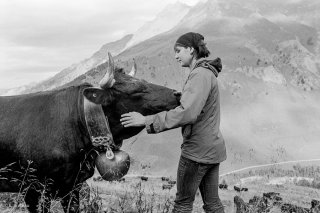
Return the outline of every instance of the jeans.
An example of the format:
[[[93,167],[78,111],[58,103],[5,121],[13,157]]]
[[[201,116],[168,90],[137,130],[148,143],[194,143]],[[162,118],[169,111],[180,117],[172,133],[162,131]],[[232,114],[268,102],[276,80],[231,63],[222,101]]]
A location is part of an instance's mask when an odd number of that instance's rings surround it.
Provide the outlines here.
[[[206,213],[224,213],[224,209],[219,197],[218,192],[219,170],[219,164],[208,164],[198,163],[181,156],[180,158],[177,175],[177,192],[174,206],[173,213],[181,213],[192,212],[193,204],[197,190],[199,187],[202,198],[204,204],[203,208]]]

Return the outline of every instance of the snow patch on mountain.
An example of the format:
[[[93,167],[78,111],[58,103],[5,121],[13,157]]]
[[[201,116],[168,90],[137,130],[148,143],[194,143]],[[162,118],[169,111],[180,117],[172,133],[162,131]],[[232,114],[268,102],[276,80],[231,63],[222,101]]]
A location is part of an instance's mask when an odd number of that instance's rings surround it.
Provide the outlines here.
[[[151,21],[148,22],[135,32],[132,38],[126,45],[124,49],[124,50],[139,43],[140,42],[148,39],[156,35],[160,34],[169,30],[175,26],[189,11],[191,7],[179,1],[174,4],[170,4],[163,9],[156,17],[156,18]]]
[[[190,10],[176,27],[177,28],[193,28],[200,23],[204,23],[214,19],[220,19],[223,17],[222,12],[219,6],[219,1],[217,0],[212,0],[208,1],[201,1],[193,7]]]

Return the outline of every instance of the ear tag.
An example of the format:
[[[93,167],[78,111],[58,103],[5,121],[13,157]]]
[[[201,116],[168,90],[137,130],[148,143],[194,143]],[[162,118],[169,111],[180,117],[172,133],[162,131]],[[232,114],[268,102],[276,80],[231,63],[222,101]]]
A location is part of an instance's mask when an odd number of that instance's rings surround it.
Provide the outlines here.
[[[114,158],[114,154],[110,147],[107,147],[106,153],[106,157],[110,160]]]

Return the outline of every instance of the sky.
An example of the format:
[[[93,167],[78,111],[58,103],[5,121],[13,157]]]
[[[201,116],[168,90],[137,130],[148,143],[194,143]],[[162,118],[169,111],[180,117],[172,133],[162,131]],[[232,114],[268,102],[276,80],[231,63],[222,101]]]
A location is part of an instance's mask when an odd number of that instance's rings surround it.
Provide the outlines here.
[[[178,0],[67,0],[0,0],[0,89],[4,89],[13,88],[44,80],[52,76],[71,65],[91,56],[95,52],[100,49],[102,45],[119,39],[125,35],[136,32],[144,23],[153,19],[166,5],[175,3]],[[199,0],[179,0],[189,5],[195,5]]]

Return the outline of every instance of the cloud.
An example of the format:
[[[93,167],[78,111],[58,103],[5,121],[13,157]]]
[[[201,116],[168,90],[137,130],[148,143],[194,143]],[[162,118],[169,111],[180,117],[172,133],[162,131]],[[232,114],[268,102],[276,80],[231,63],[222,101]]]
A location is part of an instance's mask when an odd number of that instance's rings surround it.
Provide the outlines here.
[[[8,81],[25,76],[24,81],[20,79],[18,86],[34,81],[40,81],[45,76],[49,77],[49,73],[52,75],[71,65],[89,57],[103,45],[109,42],[115,41],[128,34],[133,33],[146,22],[152,20],[167,4],[175,2],[177,0],[154,0],[150,1],[140,0],[55,0],[4,0],[0,2],[0,46],[1,50],[0,57],[0,88],[8,87]],[[189,4],[194,4],[197,0],[182,0]],[[39,78],[34,73],[38,73]]]
[[[167,4],[176,2],[176,0],[152,0],[150,1],[142,0],[57,0],[1,0],[0,5],[0,88],[6,87],[15,78],[21,78],[25,75],[25,79],[15,86],[26,84],[32,81],[38,81],[43,80],[39,76],[44,76],[49,77],[67,67],[84,59],[89,57],[103,45],[116,40],[129,33],[133,33],[146,22],[154,18]],[[270,14],[270,19],[280,21],[290,21],[295,17],[288,17],[277,14]],[[195,5],[199,0],[178,0],[189,5]],[[303,0],[283,0],[288,3],[295,3],[300,2]]]

